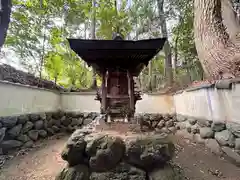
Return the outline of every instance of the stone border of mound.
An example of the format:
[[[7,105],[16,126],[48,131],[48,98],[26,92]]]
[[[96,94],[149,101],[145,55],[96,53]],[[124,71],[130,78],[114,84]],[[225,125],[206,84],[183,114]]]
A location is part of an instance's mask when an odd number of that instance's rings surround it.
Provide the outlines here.
[[[194,117],[185,116],[178,114],[177,119],[176,128],[178,129],[177,134],[185,137],[195,142],[200,144],[204,144],[213,153],[220,156],[224,156],[236,165],[240,167],[240,124],[233,122],[215,121],[203,119],[194,118]]]

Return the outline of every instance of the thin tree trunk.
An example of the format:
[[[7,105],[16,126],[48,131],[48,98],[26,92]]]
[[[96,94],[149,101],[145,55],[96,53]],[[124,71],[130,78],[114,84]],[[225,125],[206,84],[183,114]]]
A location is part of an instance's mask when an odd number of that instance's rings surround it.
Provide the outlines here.
[[[95,4],[96,6],[96,0],[92,0],[92,8],[93,6],[92,10],[92,14],[91,27],[91,37],[92,39],[96,39],[96,13],[95,6],[96,8]],[[97,81],[96,77],[97,79],[97,74],[95,68],[93,68],[93,81],[91,87],[92,89],[96,89],[97,87]]]
[[[40,69],[39,76],[41,80],[42,78],[42,73],[44,62],[45,48],[46,34],[46,28],[44,28],[44,35],[42,47],[42,54],[40,64]]]
[[[12,4],[11,0],[0,0],[1,5],[0,12],[0,52],[1,50],[1,49],[4,43],[7,33],[8,27],[9,27],[10,19]]]
[[[173,81],[172,63],[171,48],[170,44],[168,40],[169,39],[167,39],[164,46],[165,60],[165,73],[164,71],[165,76],[167,79],[167,83],[170,87],[172,85]],[[166,21],[163,7],[164,1],[165,0],[158,0],[157,3],[158,7],[159,15],[161,26],[161,30],[162,36],[168,38],[168,35]]]
[[[194,29],[195,41],[196,47],[200,61],[204,70],[206,74],[209,79],[218,79],[221,75],[224,78],[229,78],[234,77],[239,75],[240,53],[240,42],[230,40],[229,36],[223,24],[221,12],[221,0],[195,0],[194,9],[195,14],[194,21]]]
[[[151,91],[152,91],[152,61],[150,61],[148,65],[148,71],[149,69],[148,74],[148,90]]]

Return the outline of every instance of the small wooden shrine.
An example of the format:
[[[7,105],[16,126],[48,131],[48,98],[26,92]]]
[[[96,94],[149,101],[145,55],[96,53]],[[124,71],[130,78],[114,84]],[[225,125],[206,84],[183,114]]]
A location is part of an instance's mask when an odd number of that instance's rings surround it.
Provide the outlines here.
[[[135,90],[135,84],[133,78],[134,76],[137,77],[145,66],[147,66],[149,61],[161,50],[165,42],[166,38],[151,39],[147,40],[131,41],[124,40],[119,36],[115,36],[114,40],[92,40],[72,39],[68,39],[70,46],[87,64],[95,69],[102,79],[102,84],[97,92],[96,99],[101,102],[101,113],[106,114],[108,118],[112,120],[115,118],[129,119],[134,116],[136,102],[141,99],[140,92]]]

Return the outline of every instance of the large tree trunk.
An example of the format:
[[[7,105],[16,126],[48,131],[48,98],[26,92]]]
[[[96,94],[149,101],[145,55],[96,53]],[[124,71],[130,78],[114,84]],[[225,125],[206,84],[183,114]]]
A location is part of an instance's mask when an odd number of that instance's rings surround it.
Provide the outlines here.
[[[221,12],[221,0],[195,0],[194,9],[195,14],[194,25],[195,41],[197,52],[203,68],[208,78],[213,79],[218,79],[221,75],[227,78],[237,76],[240,74],[238,69],[240,61],[240,45],[238,41],[232,41],[229,36],[223,23]]]
[[[0,0],[0,29],[0,52],[1,50],[1,49],[4,43],[7,33],[8,27],[10,22],[10,18],[12,5],[11,0]]]
[[[232,0],[221,0],[222,4],[222,10],[223,24],[227,27],[227,31],[229,35],[232,40],[236,39],[236,36],[239,31],[240,27],[240,22],[238,18],[237,14],[233,9],[233,5]]]
[[[96,39],[96,9],[95,11],[96,4],[96,0],[92,0],[92,8],[93,6],[92,10],[92,14],[91,25],[91,37],[92,39]],[[93,67],[93,81],[91,87],[91,88],[96,89],[97,87],[97,74],[95,69]]]
[[[173,82],[172,62],[172,60],[171,47],[169,42],[168,39],[167,39],[164,46],[165,60],[165,76],[167,79],[167,84],[171,86]],[[167,29],[166,20],[164,12],[163,3],[164,5],[164,0],[159,0],[157,1],[158,7],[159,15],[161,26],[161,30],[162,36],[168,38],[168,34]]]

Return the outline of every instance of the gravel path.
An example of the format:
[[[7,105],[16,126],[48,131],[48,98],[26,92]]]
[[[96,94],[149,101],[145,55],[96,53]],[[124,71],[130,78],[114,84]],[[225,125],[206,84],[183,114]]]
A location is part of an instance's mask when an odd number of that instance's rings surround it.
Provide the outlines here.
[[[4,165],[3,169],[0,169],[0,180],[53,180],[57,173],[63,168],[65,164],[60,157],[61,151],[68,137],[64,136],[59,139],[55,138],[51,140],[46,141],[40,145],[40,147],[29,152],[25,155],[16,157],[9,161]],[[173,161],[181,167],[184,171],[186,176],[191,180],[240,180],[240,168],[239,168],[223,159],[221,159],[211,153],[202,146],[201,145],[193,144],[187,140],[178,137],[175,139],[176,143],[177,151],[176,156]]]

